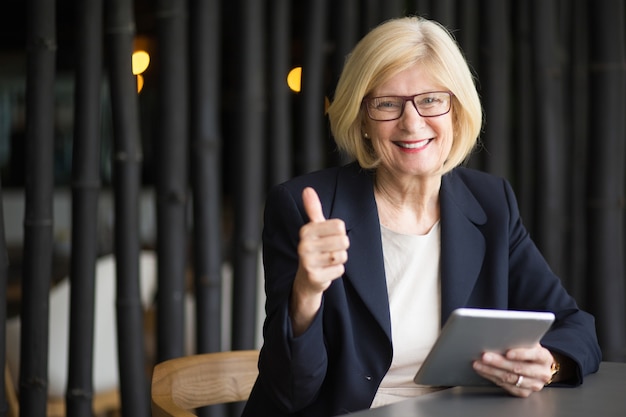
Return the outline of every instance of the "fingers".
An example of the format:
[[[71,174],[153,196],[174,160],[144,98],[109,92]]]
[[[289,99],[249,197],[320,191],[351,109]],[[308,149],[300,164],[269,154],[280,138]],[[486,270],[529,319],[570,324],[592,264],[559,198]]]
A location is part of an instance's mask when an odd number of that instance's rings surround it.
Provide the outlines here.
[[[322,206],[318,195],[314,189],[310,187],[306,187],[302,193],[302,197],[305,210],[311,222],[323,222],[325,219],[324,214],[323,216]]]
[[[488,352],[482,355],[480,359],[474,362],[473,366],[477,373],[497,385],[503,388],[511,394],[522,397],[527,397],[533,392],[540,391],[544,387],[546,382],[549,378],[549,365],[546,364],[546,356],[544,350],[551,356],[548,351],[539,345],[531,348],[517,349],[510,351],[505,355],[501,355],[493,352]]]
[[[554,359],[550,351],[541,346],[540,344],[537,344],[530,348],[518,348],[507,351],[505,356],[509,361],[529,362],[543,365],[549,369]]]
[[[347,260],[347,254],[346,250],[338,250],[336,251],[331,251],[327,252],[328,258],[328,264],[331,265],[335,265],[344,264]]]
[[[324,266],[341,263],[345,263],[347,256],[346,250],[348,249],[349,245],[344,222],[339,219],[332,219],[326,220],[323,214],[321,202],[317,194],[313,188],[308,187],[303,190],[302,195],[305,210],[311,222],[304,225],[300,231],[300,254],[310,254],[309,261],[312,261],[314,266]]]
[[[517,374],[512,372],[489,366],[480,361],[476,361],[473,365],[477,373],[486,379],[492,382],[496,385],[502,388],[511,394],[520,397],[528,397],[532,392],[540,390],[543,386],[534,382],[526,376],[522,374]]]
[[[299,284],[306,288],[316,289],[316,291],[322,291],[327,288],[331,281],[344,274],[344,264],[347,260],[347,250],[349,246],[349,240],[347,236],[344,222],[340,219],[332,219],[326,220],[323,214],[321,202],[315,190],[310,187],[303,189],[302,196],[304,208],[310,221],[301,228],[298,249],[300,267],[303,273],[297,276],[300,280]]]

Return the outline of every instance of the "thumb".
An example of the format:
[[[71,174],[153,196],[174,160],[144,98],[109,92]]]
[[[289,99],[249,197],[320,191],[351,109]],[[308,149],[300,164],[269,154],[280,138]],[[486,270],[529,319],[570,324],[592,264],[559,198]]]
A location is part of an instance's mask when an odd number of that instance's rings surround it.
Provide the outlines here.
[[[306,187],[302,193],[302,197],[305,210],[311,222],[321,222],[325,220],[322,209],[322,206],[318,195],[314,189],[310,187]]]

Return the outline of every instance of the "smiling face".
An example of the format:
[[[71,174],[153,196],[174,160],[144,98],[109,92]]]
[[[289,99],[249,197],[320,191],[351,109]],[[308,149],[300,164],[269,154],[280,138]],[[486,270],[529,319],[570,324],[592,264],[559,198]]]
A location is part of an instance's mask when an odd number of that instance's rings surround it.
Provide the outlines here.
[[[440,176],[440,171],[451,150],[453,139],[453,130],[452,111],[440,116],[432,117],[421,117],[411,102],[407,101],[402,115],[399,119],[391,121],[373,121],[366,114],[364,130],[371,141],[374,149],[381,161],[379,168],[387,171],[399,179],[421,178],[435,176]],[[371,92],[370,96],[374,97],[383,96],[410,96],[422,93],[446,90],[425,73],[419,65],[415,65],[391,78]]]

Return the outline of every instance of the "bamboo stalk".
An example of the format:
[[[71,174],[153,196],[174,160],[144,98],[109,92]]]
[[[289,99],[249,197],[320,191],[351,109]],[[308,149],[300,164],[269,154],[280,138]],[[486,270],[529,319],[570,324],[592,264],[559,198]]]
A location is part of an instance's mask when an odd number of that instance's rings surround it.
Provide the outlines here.
[[[486,117],[486,123],[482,137],[487,148],[489,157],[485,158],[485,169],[490,172],[505,177],[509,177],[510,156],[509,141],[501,139],[509,136],[510,104],[508,91],[510,74],[508,51],[510,47],[509,41],[510,37],[507,23],[508,9],[506,3],[499,0],[482,1],[482,17],[490,23],[481,29],[481,49],[482,53],[481,62],[481,86],[485,87],[481,91]]]
[[[193,263],[196,304],[196,346],[199,353],[220,351],[222,347],[221,331],[222,327],[222,248],[223,244],[221,222],[222,212],[221,165],[221,134],[219,125],[220,107],[220,87],[219,82],[221,70],[220,47],[220,1],[191,0],[190,5],[190,81],[194,88],[190,89],[191,102],[190,115],[191,180],[193,192]]]
[[[514,58],[518,70],[514,72],[514,86],[512,92],[515,98],[514,105],[516,109],[515,116],[511,119],[512,129],[512,138],[517,142],[513,147],[512,152],[518,162],[514,169],[515,184],[521,212],[527,226],[532,229],[535,223],[535,202],[536,196],[535,181],[535,164],[533,152],[535,144],[535,121],[534,102],[538,99],[533,88],[533,55],[532,32],[534,28],[532,21],[531,11],[527,3],[519,3],[513,12],[517,17],[517,23],[514,28],[515,50]]]
[[[291,95],[286,82],[286,75],[290,69],[291,35],[290,25],[291,9],[291,2],[287,0],[272,0],[271,5],[271,11],[269,19],[269,42],[272,46],[269,50],[268,76],[269,80],[269,102],[271,111],[268,112],[269,128],[269,151],[267,156],[269,171],[268,184],[277,184],[291,178],[293,170],[292,166],[293,162]]]
[[[378,22],[382,22],[389,19],[403,16],[406,12],[405,1],[403,0],[387,0],[383,2],[379,2]]]
[[[232,349],[248,349],[255,346],[256,316],[256,296],[261,227],[262,196],[265,188],[264,164],[265,136],[265,110],[263,105],[266,93],[265,86],[265,26],[263,2],[252,0],[244,0],[241,9],[242,17],[246,23],[243,27],[241,66],[243,72],[241,90],[239,94],[239,115],[240,127],[237,151],[238,163],[236,169],[232,173],[235,178],[231,184],[234,188],[234,206],[235,222],[233,253],[233,303],[232,326]]]
[[[132,73],[132,65],[131,61],[134,31],[133,1],[129,0],[108,0],[105,4],[106,17],[105,22],[106,54],[110,80],[114,146],[114,205],[115,217],[114,232],[115,256],[116,260],[118,352],[122,409],[122,415],[129,416],[146,417],[150,415],[150,391],[145,372],[145,352],[143,336],[143,312],[139,288],[139,258],[140,252],[139,215],[140,168],[142,156],[138,118],[137,87],[135,78]]]
[[[458,31],[455,30],[453,33],[458,42],[473,73],[477,77],[480,72],[481,56],[480,49],[481,47],[480,38],[482,26],[481,23],[480,0],[467,0],[461,2],[457,5],[458,13]],[[484,165],[484,152],[480,152],[480,143],[467,162],[467,166],[481,170]],[[475,82],[480,89],[480,78]]]
[[[304,36],[304,58],[302,74],[302,89],[301,93],[302,99],[301,130],[299,136],[302,142],[302,159],[301,172],[309,172],[320,169],[326,165],[325,154],[325,146],[322,121],[324,114],[324,85],[323,81],[326,56],[325,52],[327,0],[321,0],[314,2],[310,2],[307,14],[307,29]]]
[[[347,57],[358,41],[360,35],[359,20],[360,9],[358,0],[344,0],[337,5],[333,13],[330,13],[331,17],[331,35],[334,40],[334,47],[331,60],[328,65],[332,76],[332,84],[329,89],[334,92],[334,87],[337,83]],[[340,154],[334,145],[331,146],[332,152],[329,156],[329,161],[326,165],[339,165],[349,162],[349,158],[345,155]]]
[[[572,2],[572,15],[569,27],[568,55],[571,56],[570,72],[571,86],[568,90],[569,113],[568,119],[572,121],[571,156],[572,162],[569,166],[571,181],[575,186],[571,187],[572,196],[570,229],[572,234],[568,246],[569,269],[567,275],[563,277],[566,287],[582,307],[587,309],[589,300],[585,282],[587,278],[586,267],[588,263],[588,254],[587,247],[589,240],[587,235],[586,218],[587,209],[586,205],[587,193],[585,185],[589,176],[588,166],[586,162],[589,125],[589,97],[595,96],[589,89],[589,43],[590,29],[587,23],[588,13],[587,2],[581,1]]]
[[[533,69],[534,75],[534,90],[536,99],[533,103],[535,111],[534,154],[536,177],[535,190],[537,197],[535,238],[544,255],[556,273],[562,275],[565,271],[565,252],[563,242],[565,240],[567,191],[565,150],[566,126],[564,115],[564,88],[562,55],[559,42],[557,5],[555,0],[537,1],[532,2],[534,27],[545,28],[540,35],[536,29],[532,31],[533,48],[535,52]]]
[[[457,15],[457,8],[458,2],[454,0],[438,0],[432,2],[432,18],[438,21],[451,30],[457,27],[456,21]],[[496,0],[496,6],[506,6],[506,2],[500,0]],[[492,0],[486,7],[490,8],[495,4]]]
[[[380,11],[379,13],[380,2],[377,0],[361,0],[361,12],[360,16],[361,26],[361,30],[362,34],[366,33],[380,22]]]
[[[75,119],[72,179],[72,248],[70,268],[70,313],[68,378],[66,396],[66,408],[68,417],[89,415],[92,411],[93,389],[94,308],[95,302],[95,268],[97,253],[97,208],[100,185],[99,169],[100,165],[100,98],[102,66],[102,25],[103,15],[102,0],[92,0],[76,3],[76,17],[77,63],[75,97]]]
[[[53,216],[53,190],[54,96],[56,49],[55,1],[31,0],[27,3],[28,22],[26,130],[24,249],[24,269],[22,285],[20,360],[19,392],[21,416],[44,416],[46,411],[48,375],[48,338],[49,296],[52,273],[53,240],[52,236]]]
[[[161,0],[156,3],[157,29],[157,41],[159,49],[158,71],[159,75],[158,86],[157,118],[159,126],[157,137],[156,164],[156,193],[158,280],[159,289],[157,296],[157,361],[184,356],[184,317],[185,281],[187,258],[187,236],[186,213],[188,195],[188,129],[187,56],[186,9],[184,0]]]
[[[425,18],[432,19],[431,6],[431,0],[414,0],[411,2],[413,10],[416,14]]]

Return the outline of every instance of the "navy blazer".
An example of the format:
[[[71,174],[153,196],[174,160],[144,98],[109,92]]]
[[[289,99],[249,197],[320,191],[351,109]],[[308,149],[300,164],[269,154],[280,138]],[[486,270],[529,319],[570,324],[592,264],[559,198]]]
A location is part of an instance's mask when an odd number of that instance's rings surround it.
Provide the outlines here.
[[[296,178],[273,188],[267,198],[263,233],[266,303],[266,318],[263,329],[264,340],[259,361],[259,375],[242,416],[334,416],[368,408],[392,360],[391,326],[382,251],[380,226],[374,194],[373,173],[353,163],[343,167],[331,168]],[[548,349],[569,356],[578,365],[577,384],[582,383],[583,375],[597,371],[601,358],[593,317],[580,309],[551,270],[523,226],[512,187],[503,179],[471,169],[457,168],[443,177],[440,193],[441,259],[441,323],[445,322],[454,308],[465,307],[550,311],[556,314],[555,324],[541,342]],[[324,294],[321,308],[308,330],[298,337],[293,338],[288,311],[291,288],[298,264],[297,248],[300,227],[308,221],[300,193],[307,186],[313,187],[320,197],[325,218],[343,218],[350,242],[344,276],[333,282]]]

